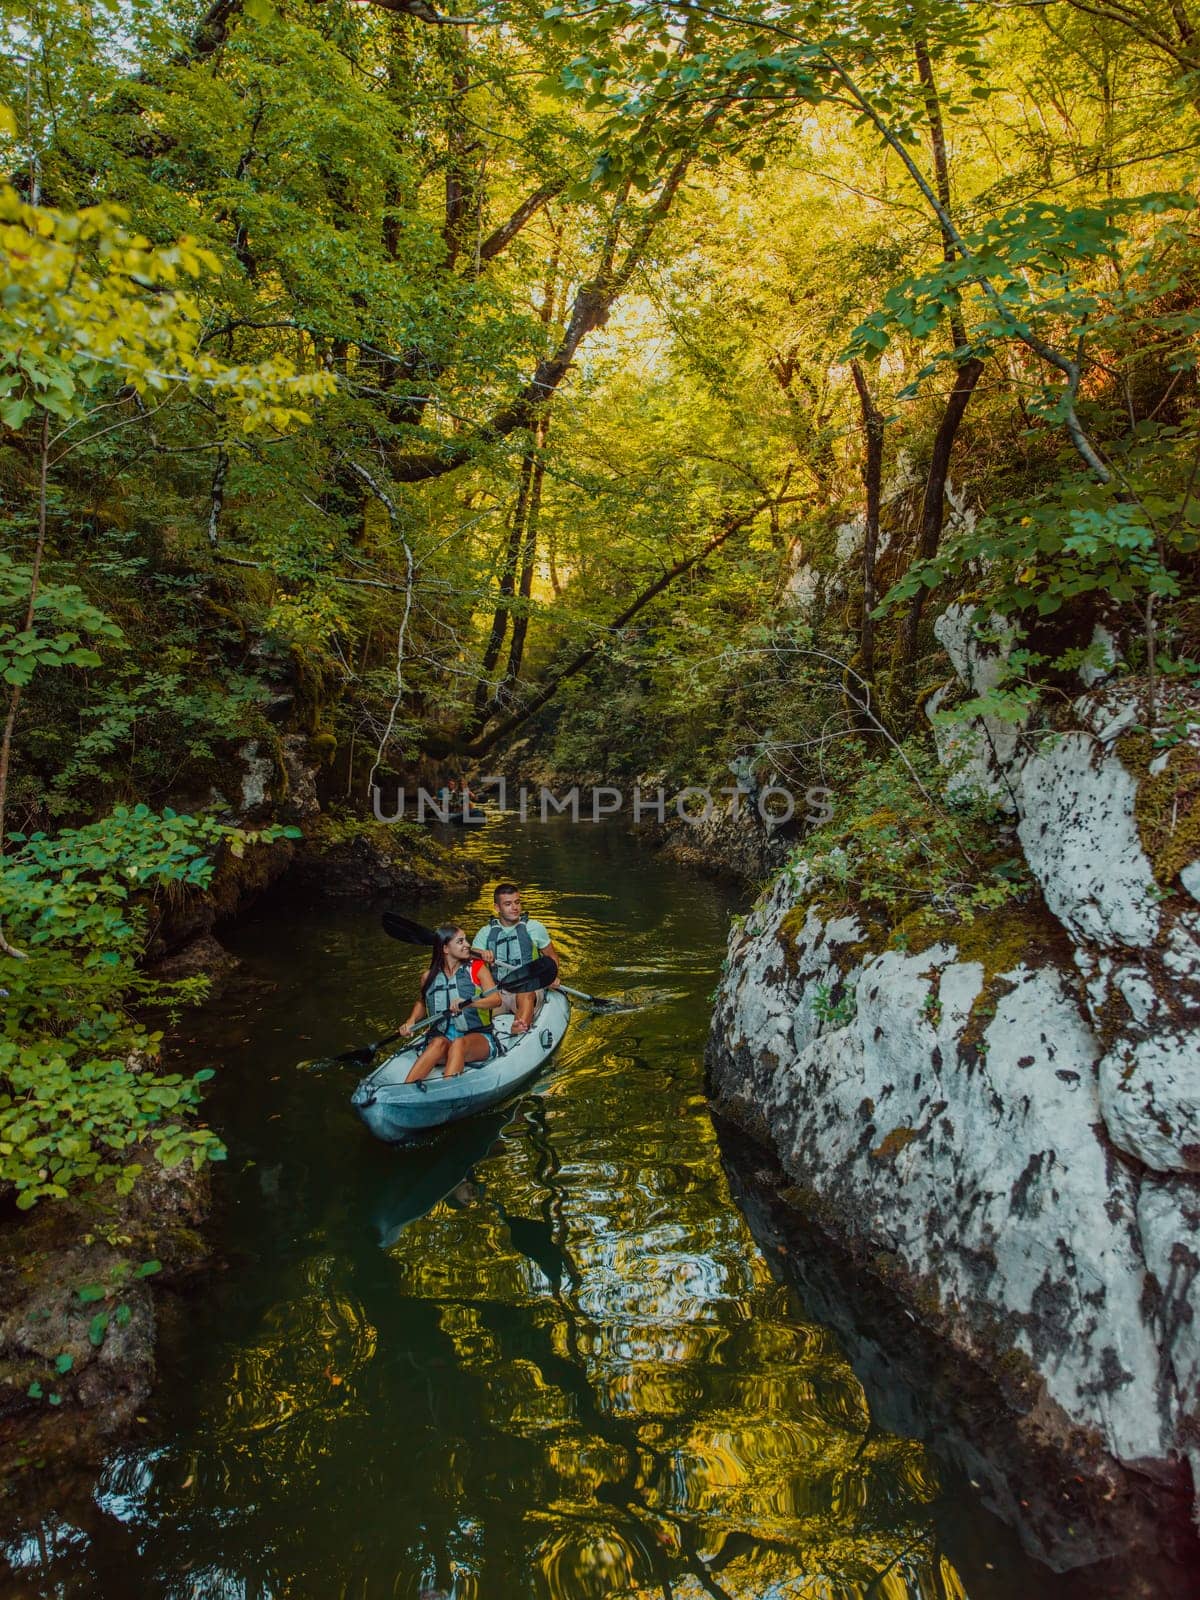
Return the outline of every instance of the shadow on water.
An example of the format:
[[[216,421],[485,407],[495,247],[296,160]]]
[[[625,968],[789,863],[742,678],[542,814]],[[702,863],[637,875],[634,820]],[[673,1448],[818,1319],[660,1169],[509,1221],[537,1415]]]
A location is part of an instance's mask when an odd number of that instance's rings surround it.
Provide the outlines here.
[[[953,1359],[943,1344],[898,1309],[895,1298],[871,1271],[837,1249],[825,1235],[779,1197],[789,1182],[773,1156],[729,1124],[718,1122],[717,1133],[730,1190],[775,1278],[795,1290],[807,1313],[832,1329],[863,1387],[877,1426],[929,1442],[941,1465],[942,1491],[940,1521],[944,1544],[961,1570],[994,1535],[984,1514],[962,1518],[958,1503],[969,1498],[994,1515],[993,1529],[1015,1530],[1023,1548],[1058,1575],[1057,1600],[1185,1600],[1200,1595],[1200,1569],[1189,1494],[1172,1494],[1160,1484],[1132,1479],[1126,1492],[1108,1502],[1050,1450],[1036,1451],[1022,1434],[1020,1411],[1005,1394],[999,1375],[990,1379],[965,1359]]]
[[[612,993],[630,975],[657,999],[642,1010],[576,1019],[550,1069],[519,1102],[417,1148],[389,1149],[370,1140],[347,1105],[355,1074],[320,1064],[348,1044],[385,1033],[408,1007],[423,955],[387,941],[370,913],[277,896],[227,936],[244,963],[239,984],[192,1019],[180,1063],[220,1067],[208,1112],[230,1147],[212,1232],[220,1266],[164,1329],[160,1384],[139,1436],[113,1449],[93,1489],[7,1539],[12,1595],[98,1596],[510,1600],[1049,1600],[1065,1591],[955,1477],[944,1477],[920,1422],[864,1387],[829,1316],[777,1275],[734,1201],[704,1098],[700,1057],[733,897],[658,860],[616,830],[505,823],[462,838],[490,875],[473,906],[401,907],[429,922],[458,917],[475,933],[497,877],[518,877],[581,988]]]

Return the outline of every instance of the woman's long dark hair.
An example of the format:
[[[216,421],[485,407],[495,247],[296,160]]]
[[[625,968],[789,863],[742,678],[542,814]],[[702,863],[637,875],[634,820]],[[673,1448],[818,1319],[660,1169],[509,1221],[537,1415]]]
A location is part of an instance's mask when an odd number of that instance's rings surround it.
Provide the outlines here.
[[[445,954],[447,945],[461,930],[460,925],[446,924],[437,927],[435,931],[435,941],[432,949],[429,970],[422,987],[422,998],[426,998],[428,989],[435,977],[445,971]]]

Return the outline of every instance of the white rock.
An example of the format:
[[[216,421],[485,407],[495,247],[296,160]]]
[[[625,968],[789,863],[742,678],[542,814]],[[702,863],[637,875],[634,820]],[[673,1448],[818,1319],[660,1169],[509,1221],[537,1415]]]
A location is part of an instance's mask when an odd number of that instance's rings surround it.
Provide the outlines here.
[[[996,718],[978,718],[967,721],[947,721],[940,716],[946,701],[953,695],[953,684],[947,684],[935,692],[925,704],[925,713],[932,725],[939,762],[946,772],[945,786],[948,797],[955,801],[983,796],[997,804],[1006,813],[1012,814],[1016,808],[1013,780],[1022,755],[1020,748],[1021,728]]]
[[[1020,842],[1049,909],[1071,941],[1061,965],[1017,966],[999,982],[945,943],[918,955],[888,950],[843,973],[862,931],[852,918],[827,927],[811,909],[796,937],[776,938],[782,917],[813,890],[805,869],[775,886],[755,915],[753,931],[731,945],[730,971],[721,987],[709,1060],[714,1098],[759,1120],[797,1183],[813,1190],[867,1248],[887,1250],[955,1310],[963,1345],[978,1354],[1001,1326],[1028,1355],[1054,1401],[1119,1459],[1137,1466],[1200,1454],[1186,1420],[1200,1415],[1200,1197],[1194,1177],[1200,1170],[1200,907],[1159,890],[1134,815],[1138,783],[1110,745],[1139,715],[1129,690],[1110,686],[1075,702],[1083,727],[1036,748],[1019,732],[1003,747],[986,726],[935,729],[942,754],[980,785],[1010,784]],[[980,651],[966,607],[951,608],[936,626],[964,689],[979,694],[995,683],[1002,654]],[[838,986],[856,1004],[831,1020],[816,990]],[[1179,874],[1186,895],[1200,902],[1200,860]],[[949,685],[927,707],[936,713],[956,692]]]
[[[275,768],[273,760],[268,756],[261,753],[258,741],[248,741],[240,751],[243,763],[243,771],[240,795],[240,804],[242,812],[251,812],[263,806],[266,802]]]
[[[1164,1357],[1161,1377],[1162,1403],[1173,1411],[1181,1424],[1200,1415],[1200,1194],[1188,1183],[1146,1180],[1139,1195],[1137,1219],[1146,1264],[1159,1298],[1153,1319]]]
[[[1158,1172],[1200,1172],[1200,1057],[1194,1033],[1160,1031],[1136,1041],[1122,1040],[1106,1053],[1099,1065],[1100,1108],[1111,1139],[1121,1149]]]
[[[839,561],[846,562],[861,549],[865,538],[865,525],[863,521],[857,520],[841,524],[836,531],[836,551]]]
[[[1094,625],[1091,643],[1092,647],[1098,647],[1102,655],[1102,664],[1086,663],[1079,668],[1079,677],[1086,687],[1090,688],[1109,677],[1115,668],[1118,657],[1117,642],[1115,636],[1101,622]]]
[[[1137,722],[1139,715],[1138,707],[1131,704],[1125,706],[1109,721],[1102,726],[1096,736],[1101,743],[1112,743]]]
[[[1095,1129],[1100,1121],[1094,1072],[1096,1043],[1066,980],[1052,970],[1015,968],[975,1051],[961,1044],[984,980],[979,964],[958,962],[950,944],[914,955],[886,950],[845,981],[856,990],[857,1014],[834,1032],[795,1027],[815,967],[828,950],[817,919],[809,919],[791,955],[790,976],[771,996],[758,987],[751,1000],[737,977],[718,1003],[719,1063],[713,1076],[719,1099],[740,1098],[763,1114],[789,1172],[824,1195],[858,1235],[886,1243],[912,1271],[937,1282],[943,1301],[959,1305],[965,1318],[1006,1316],[1019,1328],[1018,1341],[1042,1374],[1050,1393],[1074,1419],[1092,1424],[1124,1459],[1158,1455],[1165,1448],[1163,1418],[1150,1402],[1158,1369],[1154,1341],[1140,1308],[1144,1271],[1134,1229],[1135,1182],[1111,1160]],[[750,959],[759,973],[778,964],[780,948],[766,930]],[[1080,1227],[1081,1217],[1108,1216],[1104,1228]],[[786,1026],[793,1050],[779,1048]]]
[[[1023,726],[991,716],[967,720],[949,719],[941,713],[953,711],[954,687],[948,683],[932,695],[923,708],[933,728],[940,764],[947,769],[946,789],[950,798],[957,800],[983,795],[1009,813],[1015,809],[1014,779],[1023,755],[1021,744]],[[1011,633],[1000,623],[1002,638],[996,647],[983,646],[974,636],[975,607],[952,604],[934,623],[935,634],[946,650],[958,680],[972,697],[985,694],[998,684],[1012,642]]]
[[[790,904],[790,893],[772,897],[759,934],[735,954],[718,999],[712,1071],[717,1102],[751,1107],[767,1127],[791,1176],[822,1194],[853,1234],[896,1253],[907,1268],[937,1285],[944,1305],[960,1307],[964,1327],[1007,1321],[1054,1398],[1073,1420],[1094,1428],[1120,1460],[1159,1459],[1171,1448],[1174,1420],[1158,1401],[1158,1349],[1142,1305],[1145,1266],[1136,1223],[1136,1181],[1102,1140],[1094,1035],[1072,991],[1075,979],[1052,968],[1011,970],[978,1046],[964,1046],[985,977],[977,962],[959,962],[950,943],[913,955],[888,949],[842,979],[857,997],[854,1018],[832,1031],[813,1018],[813,987],[832,971],[828,934],[814,913],[786,946],[773,937]]]
[[[1145,1026],[1159,1008],[1153,986],[1144,970],[1139,967],[1125,967],[1116,974],[1114,981],[1136,1022]]]
[[[802,562],[794,571],[788,579],[783,592],[784,601],[803,615],[814,608],[819,590],[819,575],[811,565]]]
[[[1136,782],[1117,757],[1104,753],[1089,734],[1078,732],[1062,736],[1024,761],[1017,782],[1020,843],[1050,908],[1076,940],[1105,945],[1145,946],[1154,940],[1159,924],[1157,884],[1139,838],[1134,813]]]

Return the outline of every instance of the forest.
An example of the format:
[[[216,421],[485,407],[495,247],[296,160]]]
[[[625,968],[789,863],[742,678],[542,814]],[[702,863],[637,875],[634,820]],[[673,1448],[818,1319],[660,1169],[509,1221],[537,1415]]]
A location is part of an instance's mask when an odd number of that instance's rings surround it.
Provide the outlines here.
[[[1086,681],[1110,675],[1135,687],[1147,755],[1173,763],[1167,874],[1186,863],[1200,817],[1200,775],[1187,740],[1200,675],[1197,165],[1200,154],[1200,22],[1185,0],[575,0],[484,0],[460,16],[421,0],[27,0],[7,6],[0,36],[0,679],[0,1181],[20,1209],[111,1180],[131,1186],[149,1147],[166,1163],[220,1157],[220,1141],[190,1117],[204,1084],[153,1067],[164,1027],[204,986],[154,980],[139,961],[158,905],[209,884],[216,863],[287,832],[236,815],[239,751],[303,734],[329,810],[351,828],[369,819],[373,784],[503,768],[514,743],[532,738],[544,767],[567,776],[726,783],[731,762],[766,780],[830,785],[839,815],[822,841],[859,893],[958,925],[1026,889],[985,803],[947,799],[933,744],[965,716],[1053,728]],[[1003,646],[1002,668],[973,698],[924,709],[948,675],[934,623],[967,600],[976,640]]]

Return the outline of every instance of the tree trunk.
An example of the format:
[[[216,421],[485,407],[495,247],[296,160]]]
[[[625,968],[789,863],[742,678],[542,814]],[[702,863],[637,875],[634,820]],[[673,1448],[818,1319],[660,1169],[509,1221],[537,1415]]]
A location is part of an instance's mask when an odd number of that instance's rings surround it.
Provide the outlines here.
[[[497,605],[490,636],[481,662],[481,674],[474,697],[474,713],[469,736],[473,737],[487,722],[490,678],[498,662],[509,620],[510,606],[503,604],[503,597],[513,598],[516,588],[516,572],[520,571],[519,594],[527,604],[522,614],[512,616],[512,643],[503,681],[491,699],[490,710],[497,707],[504,685],[519,675],[528,623],[528,603],[531,596],[544,465],[542,454],[550,426],[548,407],[536,418],[530,447],[523,455],[517,505],[509,535],[501,581],[501,603]],[[539,320],[546,331],[554,320],[563,230],[552,224],[554,243],[543,283]]]
[[[983,362],[973,358],[959,369],[934,441],[924,494],[915,562],[927,562],[937,554],[944,521],[944,499],[953,445],[965,412],[983,369]],[[892,693],[893,706],[898,709],[898,695],[909,685],[917,653],[918,630],[927,590],[923,585],[912,600],[904,624],[900,662]]]
[[[926,36],[923,31],[918,31],[913,44],[929,130],[936,190],[944,215],[939,218],[944,260],[948,263],[955,259],[956,251],[952,234],[944,218],[952,215],[950,181],[943,119]],[[957,301],[949,313],[949,324],[955,348],[959,349],[966,344],[966,330]]]
[[[855,360],[850,367],[859,397],[866,445],[864,476],[866,499],[863,562],[863,603],[860,639],[861,677],[872,684],[875,677],[875,628],[873,612],[877,603],[875,573],[879,534],[884,436],[884,418],[874,401],[859,363]]]
[[[498,662],[508,629],[511,607],[509,603],[514,595],[524,541],[534,463],[534,454],[531,448],[522,458],[517,499],[506,543],[496,605],[489,637],[482,656],[475,692],[471,736],[486,722],[491,691],[490,680]]]
[[[521,555],[521,573],[518,594],[524,605],[513,617],[511,646],[504,681],[505,686],[515,681],[520,675],[528,626],[533,577],[536,563],[537,536],[544,468],[544,448],[549,429],[549,417],[542,417],[535,433],[534,449],[531,453],[532,468],[525,531]]]

